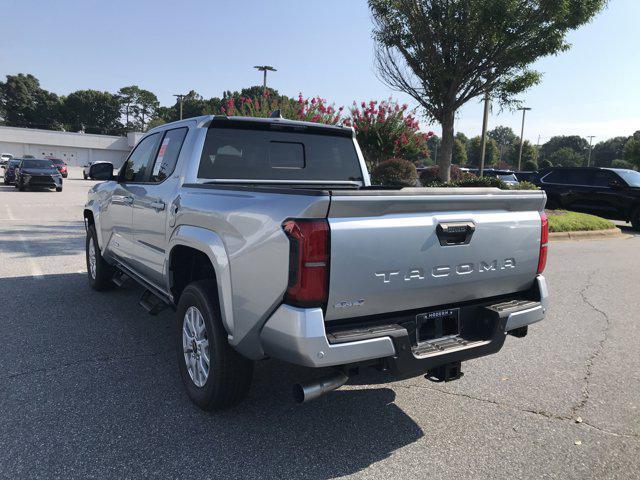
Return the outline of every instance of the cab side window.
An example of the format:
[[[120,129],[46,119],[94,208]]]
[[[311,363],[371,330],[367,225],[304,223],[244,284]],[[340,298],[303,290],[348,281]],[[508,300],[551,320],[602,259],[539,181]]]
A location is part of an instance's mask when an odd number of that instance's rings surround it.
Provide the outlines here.
[[[161,133],[156,133],[144,138],[135,148],[123,166],[120,173],[120,181],[125,182],[138,183],[148,181],[151,171],[152,159],[155,158],[162,135]]]
[[[185,127],[166,131],[163,138],[151,173],[150,182],[159,183],[163,181],[171,175],[175,169],[182,145],[188,130],[189,129]]]
[[[592,186],[601,187],[609,187],[612,181],[619,180],[617,176],[611,172],[604,170],[599,170],[594,173],[591,183]]]

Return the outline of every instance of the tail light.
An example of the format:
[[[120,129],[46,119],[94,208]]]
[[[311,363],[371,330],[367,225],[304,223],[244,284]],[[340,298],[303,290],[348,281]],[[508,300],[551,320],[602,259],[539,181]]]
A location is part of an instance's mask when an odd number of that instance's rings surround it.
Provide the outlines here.
[[[543,212],[540,213],[541,223],[541,234],[540,245],[539,260],[538,264],[537,273],[540,274],[544,271],[546,265],[548,244],[549,230],[547,215]]]
[[[290,241],[289,282],[285,297],[285,303],[302,307],[319,307],[325,305],[328,297],[329,245],[329,226],[326,220],[314,220],[299,219],[284,221],[283,228]]]

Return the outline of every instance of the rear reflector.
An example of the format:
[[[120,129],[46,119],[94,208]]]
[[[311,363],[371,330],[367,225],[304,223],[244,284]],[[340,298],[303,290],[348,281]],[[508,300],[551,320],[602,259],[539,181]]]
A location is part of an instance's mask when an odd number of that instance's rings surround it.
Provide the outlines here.
[[[549,229],[547,215],[543,212],[540,213],[541,221],[541,235],[540,246],[539,259],[537,271],[538,274],[541,274],[544,270],[546,266],[548,245]]]
[[[288,287],[285,296],[285,303],[296,306],[305,307],[320,307],[325,305],[328,297],[329,241],[329,228],[328,223],[325,219],[315,220],[297,219],[299,220],[288,220],[283,223],[283,228],[290,241],[289,278]]]

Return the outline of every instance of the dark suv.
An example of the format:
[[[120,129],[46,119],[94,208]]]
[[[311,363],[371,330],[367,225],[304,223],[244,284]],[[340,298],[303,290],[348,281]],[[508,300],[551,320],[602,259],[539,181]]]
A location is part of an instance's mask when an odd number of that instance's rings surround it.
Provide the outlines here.
[[[640,172],[624,169],[602,168],[551,168],[540,172],[537,183],[546,192],[548,199],[547,208],[559,208],[592,214],[615,220],[630,221],[636,230],[640,230]]]

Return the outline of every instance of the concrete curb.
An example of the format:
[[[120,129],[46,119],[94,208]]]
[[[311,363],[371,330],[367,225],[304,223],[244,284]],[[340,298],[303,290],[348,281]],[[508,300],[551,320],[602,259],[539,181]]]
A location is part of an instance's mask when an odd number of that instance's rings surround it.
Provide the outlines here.
[[[604,238],[619,237],[624,236],[619,228],[612,228],[612,229],[588,231],[555,232],[549,233],[549,240],[572,240],[593,239]]]

